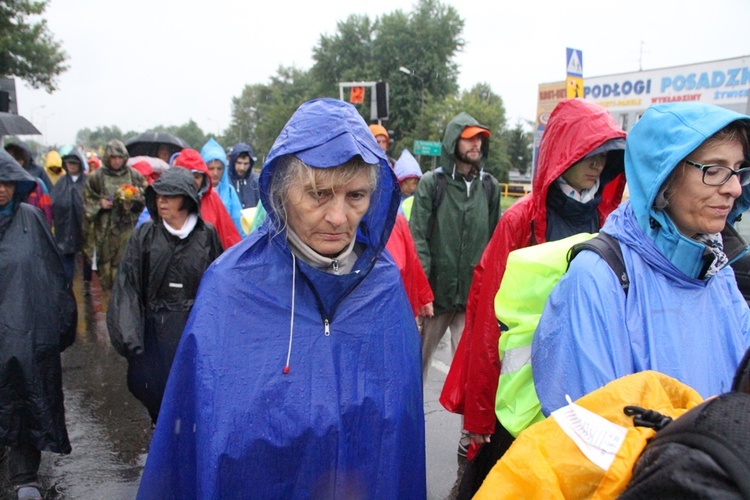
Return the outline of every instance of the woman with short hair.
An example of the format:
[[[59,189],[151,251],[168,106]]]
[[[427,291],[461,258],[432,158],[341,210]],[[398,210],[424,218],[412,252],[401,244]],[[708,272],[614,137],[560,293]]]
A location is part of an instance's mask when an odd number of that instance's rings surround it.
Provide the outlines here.
[[[750,342],[750,311],[737,287],[731,266],[727,265],[747,252],[747,246],[726,221],[731,209],[745,209],[750,186],[748,133],[750,117],[715,106],[698,103],[677,103],[652,106],[628,134],[625,153],[625,168],[631,198],[611,214],[601,230],[618,239],[630,284],[626,293],[607,263],[593,251],[581,251],[549,297],[532,343],[532,366],[535,386],[545,415],[566,404],[566,395],[574,400],[623,375],[652,369],[667,374],[694,388],[705,398],[728,390],[737,367]]]
[[[355,108],[341,101],[322,99],[303,104],[286,125],[270,152],[260,177],[262,201],[269,214],[261,227],[227,252],[207,271],[175,360],[139,492],[139,498],[186,497],[329,498],[426,498],[424,433],[419,334],[395,264],[384,250],[400,203],[396,180],[383,153]]]

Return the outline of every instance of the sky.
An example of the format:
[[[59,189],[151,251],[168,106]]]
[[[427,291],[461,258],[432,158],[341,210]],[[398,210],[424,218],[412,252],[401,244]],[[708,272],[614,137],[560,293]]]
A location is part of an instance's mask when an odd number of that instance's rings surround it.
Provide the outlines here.
[[[366,14],[372,19],[395,10],[410,11],[413,4],[399,0],[380,0],[370,3],[341,0],[241,2],[230,0],[197,1],[137,0],[104,2],[97,0],[51,0],[43,16],[69,56],[69,70],[58,77],[58,90],[51,94],[31,88],[17,79],[19,113],[30,119],[44,135],[33,138],[47,145],[73,143],[78,129],[117,125],[122,131],[144,131],[156,125],[180,125],[193,118],[206,133],[219,133],[230,124],[231,98],[240,95],[246,84],[267,83],[281,65],[309,69],[313,64],[312,51],[322,35],[335,35],[337,23],[352,14]],[[731,58],[750,54],[750,0],[703,0],[552,1],[544,0],[497,1],[441,0],[455,7],[465,22],[463,50],[456,56],[462,90],[484,81],[503,99],[509,123],[535,119],[538,84],[564,80],[566,46],[582,50],[584,78]]]

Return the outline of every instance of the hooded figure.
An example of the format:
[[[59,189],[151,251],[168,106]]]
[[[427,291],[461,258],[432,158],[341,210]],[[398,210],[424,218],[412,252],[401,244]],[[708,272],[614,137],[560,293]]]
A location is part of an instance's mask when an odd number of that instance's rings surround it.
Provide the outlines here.
[[[192,172],[196,183],[200,183],[199,192],[201,217],[207,222],[214,226],[220,238],[223,248],[227,249],[237,243],[242,239],[220,197],[213,189],[207,166],[200,154],[195,150],[187,148],[180,152],[173,162],[173,166],[184,168]]]
[[[609,217],[601,230],[618,239],[630,283],[626,294],[604,260],[591,251],[581,251],[550,295],[532,343],[531,362],[535,387],[545,415],[566,404],[565,394],[575,399],[621,376],[645,370],[657,370],[690,386],[706,398],[728,390],[737,367],[750,341],[750,311],[737,287],[732,269],[728,264],[748,250],[744,244],[731,249],[722,244],[721,230],[734,232],[726,219],[733,204],[741,203],[750,188],[747,166],[749,117],[715,106],[696,103],[674,103],[650,107],[628,134],[624,163],[630,191],[630,200],[620,205]]]
[[[60,150],[62,165],[66,175],[62,175],[53,188],[51,194],[55,236],[59,250],[63,257],[68,277],[72,280],[73,275],[75,255],[83,249],[83,232],[84,224],[83,201],[83,192],[87,177],[84,172],[85,160],[80,150],[73,146],[63,146]],[[68,168],[73,168],[76,172],[69,172]]]
[[[50,180],[54,189],[54,187],[61,176],[66,173],[63,171],[61,155],[56,151],[52,150],[46,154],[44,164],[44,168]]]
[[[259,186],[259,175],[252,170],[255,163],[256,159],[250,146],[244,143],[237,143],[232,149],[229,158],[229,164],[227,169],[229,180],[232,186],[236,191],[243,209],[254,207],[257,205],[260,199]],[[236,162],[240,157],[249,162],[249,166],[241,175],[237,170]]]
[[[50,193],[52,187],[52,183],[43,168],[34,162],[33,155],[27,144],[23,142],[6,144],[5,149],[19,164],[37,180],[37,185],[28,195],[24,201],[29,204],[38,208],[42,211],[50,227],[52,227],[53,221]]]
[[[173,366],[140,487],[139,498],[185,497],[330,498],[426,498],[424,420],[419,357],[419,335],[394,262],[383,250],[397,213],[398,195],[395,176],[355,107],[334,99],[319,99],[303,104],[285,126],[271,150],[261,175],[261,193],[269,214],[261,227],[215,262],[206,272]],[[300,230],[290,231],[292,211],[286,206],[302,199],[341,200],[339,192],[306,190],[283,201],[272,197],[294,161],[323,175],[353,163],[370,177],[376,172],[376,187],[369,195],[369,204],[352,239],[336,259],[310,254]],[[356,204],[367,196],[359,190],[346,193],[347,203]]]
[[[211,137],[201,150],[201,155],[208,167],[212,161],[216,161],[221,162],[222,168],[222,173],[219,184],[212,182],[214,189],[218,194],[239,233],[244,236],[241,222],[242,212],[241,214],[242,207],[237,193],[230,183],[226,155],[220,144]]]
[[[40,211],[22,201],[35,186],[35,179],[18,164],[6,151],[0,150],[0,268],[1,283],[0,290],[0,406],[0,446],[9,446],[8,465],[11,483],[18,488],[25,484],[35,484],[41,451],[69,454],[71,450],[65,424],[60,353],[74,341],[77,322],[76,302],[63,268],[63,264],[50,231]]]
[[[103,166],[88,176],[84,189],[83,198],[86,221],[86,242],[84,250],[88,257],[93,263],[103,290],[110,290],[114,282],[116,271],[126,244],[131,235],[138,217],[144,206],[143,197],[139,192],[148,185],[142,175],[127,165],[128,151],[120,140],[110,140],[106,146]],[[126,186],[133,186],[138,192],[128,203],[118,193]]]
[[[560,101],[551,115],[540,145],[538,165],[531,192],[512,205],[503,215],[473,274],[464,331],[439,401],[450,411],[464,414],[464,428],[471,433],[489,435],[495,431],[495,398],[500,370],[498,343],[500,332],[494,309],[494,300],[504,274],[508,255],[513,250],[566,237],[582,232],[598,232],[608,215],[620,202],[624,188],[623,167],[623,141],[626,135],[606,109],[581,99]],[[555,182],[572,166],[605,145],[613,146],[601,173],[595,195],[586,203],[566,199]]]
[[[156,422],[167,378],[178,343],[194,301],[203,272],[223,251],[215,229],[201,219],[198,212],[199,200],[192,174],[184,169],[170,169],[146,189],[146,203],[152,216],[151,220],[138,227],[129,241],[121,262],[107,313],[107,324],[112,344],[118,352],[128,360],[128,388],[147,408],[153,422]],[[178,213],[183,213],[185,219],[181,227],[173,227],[167,219],[171,214],[157,204],[157,195],[174,198]]]

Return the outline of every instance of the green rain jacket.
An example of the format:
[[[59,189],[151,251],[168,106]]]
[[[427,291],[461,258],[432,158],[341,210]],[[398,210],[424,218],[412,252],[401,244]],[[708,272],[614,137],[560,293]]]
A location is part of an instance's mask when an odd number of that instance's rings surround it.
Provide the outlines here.
[[[494,178],[491,199],[487,200],[481,177],[490,175],[481,169],[472,181],[469,190],[463,177],[455,169],[454,151],[461,132],[468,126],[477,126],[488,129],[466,113],[460,113],[448,125],[444,136],[440,169],[426,173],[421,180],[414,198],[410,221],[410,227],[419,257],[435,296],[434,307],[435,316],[452,311],[461,311],[465,309],[474,266],[478,263],[500,216],[499,186]],[[432,234],[428,234],[428,223],[431,214],[436,181],[436,175],[445,175],[447,181],[444,197],[436,211]],[[488,141],[484,140],[482,144],[482,162],[486,161],[488,154]]]

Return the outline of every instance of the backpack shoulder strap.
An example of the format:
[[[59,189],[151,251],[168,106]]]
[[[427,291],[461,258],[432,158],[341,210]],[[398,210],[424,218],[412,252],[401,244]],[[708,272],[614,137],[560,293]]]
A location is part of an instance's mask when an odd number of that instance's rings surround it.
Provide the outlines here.
[[[583,250],[590,250],[596,252],[600,257],[606,261],[617,277],[622,288],[627,296],[629,285],[629,279],[626,268],[624,263],[622,251],[618,240],[612,236],[601,231],[597,236],[584,242],[578,243],[571,248],[568,258],[568,264]]]
[[[437,209],[438,209],[444,198],[447,185],[447,180],[445,174],[440,171],[434,171],[434,187],[431,210],[427,225],[427,239],[431,238],[434,228]]]

